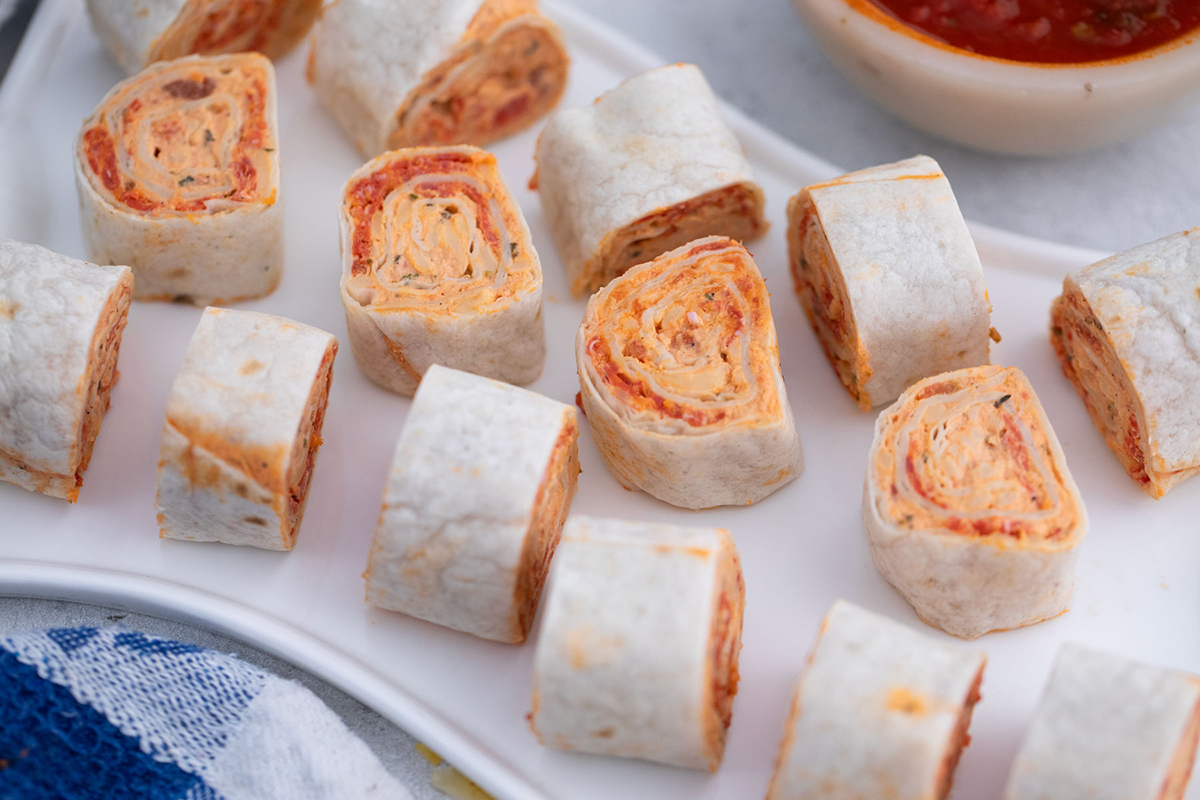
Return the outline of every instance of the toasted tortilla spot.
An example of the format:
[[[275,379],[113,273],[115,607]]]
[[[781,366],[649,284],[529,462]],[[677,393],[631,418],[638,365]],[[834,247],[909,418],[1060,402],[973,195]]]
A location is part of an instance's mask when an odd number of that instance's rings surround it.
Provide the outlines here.
[[[565,638],[568,662],[573,669],[582,670],[611,663],[626,646],[625,640],[619,635],[602,633],[590,627],[580,627],[570,631]]]
[[[271,493],[280,493],[283,489],[282,466],[288,450],[288,445],[252,446],[232,442],[224,431],[207,429],[201,420],[168,417],[166,422],[190,442],[185,450],[180,468],[194,488],[215,488],[224,484],[224,480],[216,466],[209,458],[222,462],[244,475],[251,481]],[[200,459],[195,452],[200,449],[208,458]]]
[[[896,687],[889,692],[885,704],[888,710],[894,711],[912,716],[924,716],[928,710],[925,698],[921,695],[905,687]]]

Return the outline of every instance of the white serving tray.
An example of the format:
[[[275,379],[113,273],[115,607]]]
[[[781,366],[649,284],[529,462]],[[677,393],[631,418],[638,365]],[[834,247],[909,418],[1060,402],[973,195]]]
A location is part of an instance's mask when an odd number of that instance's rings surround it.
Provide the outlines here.
[[[772,290],[784,372],[805,449],[807,470],[798,480],[756,506],[689,513],[618,487],[599,459],[584,425],[581,444],[582,475],[574,512],[727,527],[735,534],[745,569],[747,600],[741,685],[724,765],[715,776],[638,762],[567,754],[540,747],[527,727],[533,641],[520,648],[491,643],[364,605],[361,579],[387,466],[409,403],[368,383],[345,345],[339,358],[308,509],[296,548],[290,553],[158,540],[152,503],[159,433],[168,388],[201,311],[184,305],[134,304],[122,346],[119,381],[76,506],[0,484],[0,593],[98,602],[180,619],[244,640],[301,666],[355,696],[446,756],[501,800],[651,800],[762,797],[794,683],[818,624],[834,598],[845,597],[931,634],[872,567],[859,515],[861,483],[875,415],[859,413],[827,364],[791,290],[785,259],[784,208],[789,194],[836,171],[729,109],[728,114],[766,189],[772,232],[750,245]],[[1061,641],[1074,641],[1167,665],[1200,672],[1200,479],[1182,486],[1158,503],[1139,492],[1108,451],[1059,370],[1047,339],[1047,309],[1064,273],[1098,255],[975,227],[1002,341],[993,351],[996,362],[1021,366],[1038,389],[1089,507],[1093,528],[1082,548],[1074,610],[1058,619],[1024,630],[990,635],[972,645],[987,651],[989,665],[954,795],[958,800],[995,800]],[[83,257],[71,162],[76,126],[120,75],[88,28],[80,0],[44,0],[0,97],[0,232]],[[303,50],[279,65],[279,83],[288,260],[281,286],[270,298],[240,306],[279,314],[346,335],[338,293],[337,207],[341,185],[361,161],[302,81]],[[497,145],[500,164],[528,217],[546,274],[547,369],[532,389],[571,403],[577,390],[572,345],[584,303],[570,298],[537,198],[527,188],[536,129]],[[577,12],[555,5],[575,58],[566,105],[583,105],[621,79],[662,62]],[[780,102],[806,102],[802,87],[780,87]]]

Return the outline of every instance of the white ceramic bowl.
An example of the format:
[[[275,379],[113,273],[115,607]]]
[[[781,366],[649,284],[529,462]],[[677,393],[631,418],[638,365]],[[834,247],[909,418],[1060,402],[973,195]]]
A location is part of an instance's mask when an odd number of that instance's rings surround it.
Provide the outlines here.
[[[1200,98],[1200,32],[1196,31],[1152,50],[1119,59],[1085,64],[1033,64],[982,56],[944,44],[898,21],[867,0],[794,0],[795,6],[829,59],[863,92],[914,127],[971,147],[1010,154],[1055,155],[1087,150],[1119,142],[1156,127]]]

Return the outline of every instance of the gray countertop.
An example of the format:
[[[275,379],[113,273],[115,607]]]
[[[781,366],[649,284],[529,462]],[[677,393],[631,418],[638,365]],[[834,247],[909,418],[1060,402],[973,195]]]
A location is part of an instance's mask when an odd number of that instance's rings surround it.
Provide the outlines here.
[[[785,0],[565,0],[633,37],[667,59],[699,63],[718,93],[753,117],[820,157],[849,169],[896,160],[921,152],[938,158],[953,182],[967,217],[1021,233],[1104,250],[1120,250],[1200,223],[1200,107],[1159,131],[1123,145],[1071,158],[1027,159],[986,155],[954,146],[908,128],[866,100],[826,62]],[[363,705],[321,681],[248,645],[177,623],[131,614],[119,622],[140,630],[232,652],[275,673],[297,679],[318,694],[376,752],[391,771],[411,785],[417,798],[443,797],[428,786],[430,766],[414,752],[412,739]],[[0,631],[80,624],[108,625],[121,611],[52,601],[0,598]]]

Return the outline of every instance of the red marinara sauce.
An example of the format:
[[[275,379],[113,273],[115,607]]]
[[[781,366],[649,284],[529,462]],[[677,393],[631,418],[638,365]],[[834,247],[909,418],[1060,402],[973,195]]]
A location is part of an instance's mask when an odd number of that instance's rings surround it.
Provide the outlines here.
[[[1151,49],[1200,29],[1200,0],[871,0],[901,22],[954,47],[987,56],[1026,62],[1057,63],[1082,63],[1121,58]]]

